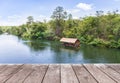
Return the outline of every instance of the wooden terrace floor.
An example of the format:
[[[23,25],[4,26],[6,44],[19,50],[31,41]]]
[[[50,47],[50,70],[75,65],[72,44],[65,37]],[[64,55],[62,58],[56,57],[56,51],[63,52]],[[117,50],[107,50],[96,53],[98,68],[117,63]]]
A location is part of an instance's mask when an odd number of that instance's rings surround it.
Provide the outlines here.
[[[0,65],[0,83],[120,83],[120,64],[77,64],[73,65],[67,64],[53,64],[47,65],[29,64],[22,64],[20,65]]]

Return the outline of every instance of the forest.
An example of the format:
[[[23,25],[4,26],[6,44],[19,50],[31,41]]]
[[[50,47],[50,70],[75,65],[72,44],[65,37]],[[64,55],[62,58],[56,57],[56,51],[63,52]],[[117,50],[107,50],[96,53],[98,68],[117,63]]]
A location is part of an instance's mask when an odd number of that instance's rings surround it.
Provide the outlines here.
[[[118,10],[112,11],[108,11],[106,15],[104,12],[105,11],[96,11],[96,12],[95,16],[88,16],[82,17],[78,19],[73,19],[73,18],[72,14],[68,14],[64,9],[64,8],[59,6],[54,9],[56,10],[53,10],[53,14],[51,16],[51,20],[48,21],[44,20],[44,22],[36,21],[34,21],[34,17],[33,16],[29,16],[28,15],[26,24],[25,24],[18,26],[0,26],[0,34],[5,33],[7,33],[6,32],[10,34],[15,35],[23,39],[29,40],[32,39],[45,39],[49,40],[58,41],[60,38],[65,37],[74,38],[78,38],[82,44],[92,45],[94,46],[112,48],[116,48],[120,49],[120,15]]]

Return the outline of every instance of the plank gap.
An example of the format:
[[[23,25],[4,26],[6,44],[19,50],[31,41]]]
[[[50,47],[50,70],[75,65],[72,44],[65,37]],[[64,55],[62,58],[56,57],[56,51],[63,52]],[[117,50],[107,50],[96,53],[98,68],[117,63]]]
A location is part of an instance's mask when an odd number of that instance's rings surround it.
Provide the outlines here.
[[[107,75],[96,67],[97,64],[84,64],[84,65],[88,70],[91,74],[93,74],[94,77],[98,82],[103,83],[108,83],[106,82],[113,83],[117,83],[113,80]],[[99,63],[98,65],[100,65]]]
[[[49,67],[49,65],[48,65],[45,73],[41,82],[42,83],[43,83],[44,80]]]
[[[93,76],[95,75],[91,75],[93,74],[82,64],[82,65],[89,73],[96,81],[98,83],[100,82]]]
[[[7,80],[9,80],[12,76],[14,76],[15,74],[21,70],[23,65],[11,65],[11,66],[9,65],[7,66],[8,68],[6,68],[6,70],[3,72],[3,76],[4,74],[6,75],[3,77],[7,79],[4,79],[1,82],[5,82],[6,83]],[[13,67],[13,66],[15,67],[15,66],[19,66],[17,68],[11,68],[11,67]],[[7,72],[7,73],[4,73],[4,72]],[[12,69],[12,70],[9,70]],[[10,71],[12,71],[10,72]],[[9,66],[9,67],[8,67]],[[9,68],[10,68],[10,69]],[[8,72],[9,71],[9,72]]]
[[[117,67],[118,68],[118,70],[114,67],[115,65],[105,65],[116,71],[117,72],[120,74],[120,68],[119,67]],[[119,70],[119,71],[118,70]]]
[[[72,68],[78,81],[80,83],[80,81],[73,67],[73,65],[71,65]]]
[[[25,80],[30,76],[33,71],[34,73],[34,70],[32,70],[24,79],[22,83],[24,83]]]
[[[105,65],[104,65],[100,68],[101,67],[97,67],[98,69],[104,73],[109,77],[116,82],[119,82],[120,80],[120,79],[116,78],[116,76],[114,75],[110,75],[111,73],[110,72],[117,73],[118,73],[117,76],[119,74],[120,76],[120,74],[109,67]],[[107,71],[104,69],[106,66]],[[112,70],[107,70],[110,68]],[[104,68],[103,69],[103,67],[104,67]],[[108,71],[109,71],[109,72],[108,72]]]

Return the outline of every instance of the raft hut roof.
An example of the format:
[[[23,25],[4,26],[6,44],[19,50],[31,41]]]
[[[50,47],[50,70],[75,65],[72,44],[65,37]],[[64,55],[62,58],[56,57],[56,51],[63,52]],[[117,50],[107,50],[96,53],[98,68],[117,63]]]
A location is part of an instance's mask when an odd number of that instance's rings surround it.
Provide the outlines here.
[[[75,41],[80,41],[76,38],[61,38],[60,42],[67,43],[73,43],[73,44],[77,42]]]

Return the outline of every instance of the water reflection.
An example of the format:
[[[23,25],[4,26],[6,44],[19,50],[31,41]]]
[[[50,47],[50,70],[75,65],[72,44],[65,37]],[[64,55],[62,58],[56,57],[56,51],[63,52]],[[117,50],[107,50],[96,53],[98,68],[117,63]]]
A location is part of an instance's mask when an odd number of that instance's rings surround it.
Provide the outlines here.
[[[87,46],[83,45],[81,48],[83,52],[84,58],[86,61],[86,62],[90,63],[88,62],[92,63],[90,62],[97,63],[120,63],[120,51],[118,49],[114,49],[100,48],[91,46]]]
[[[25,42],[24,44],[28,45],[31,49],[32,50],[36,51],[43,50],[47,47],[47,44],[43,42],[45,41],[37,41],[39,40],[35,41]]]
[[[98,47],[96,47],[83,45],[82,44],[80,48],[73,48],[65,47],[60,44],[60,42],[47,41],[43,40],[32,40],[28,41],[22,40],[15,36],[11,35],[0,35],[0,63],[120,63],[120,51],[116,49],[96,48]]]

